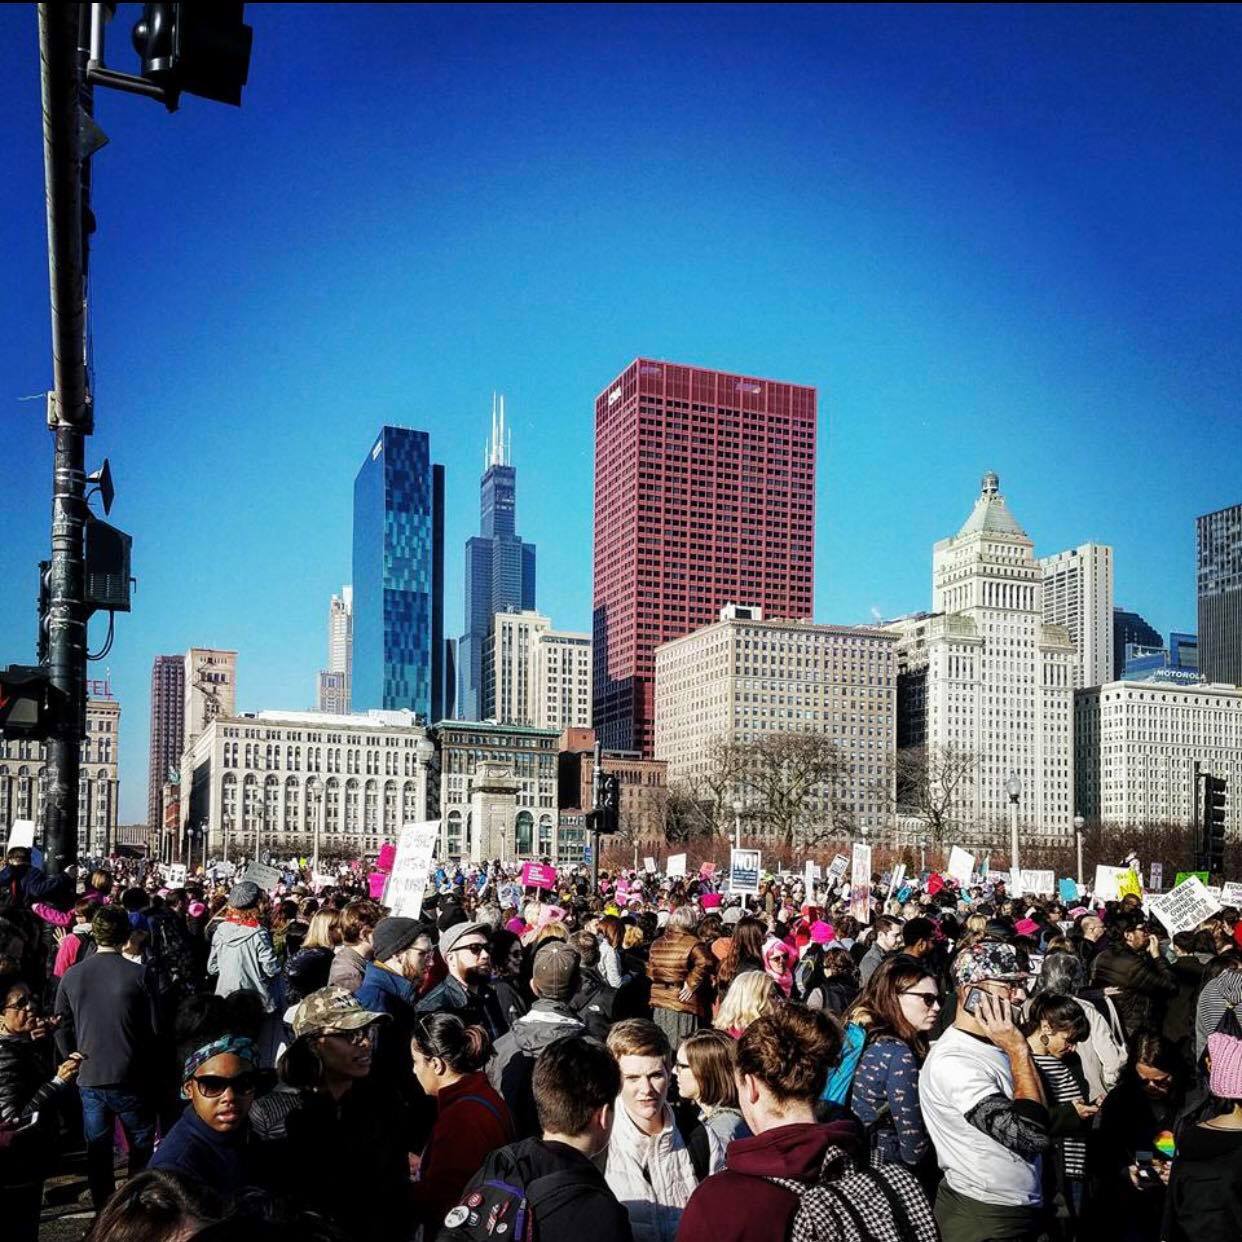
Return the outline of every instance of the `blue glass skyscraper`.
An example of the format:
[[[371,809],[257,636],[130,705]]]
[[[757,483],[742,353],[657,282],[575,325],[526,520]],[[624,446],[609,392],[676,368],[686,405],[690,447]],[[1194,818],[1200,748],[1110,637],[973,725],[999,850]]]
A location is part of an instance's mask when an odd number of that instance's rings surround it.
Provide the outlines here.
[[[354,631],[352,705],[354,710],[410,708],[430,723],[440,720],[444,714],[443,559],[444,470],[431,462],[429,435],[424,432],[385,425],[356,476],[354,488],[353,555]]]
[[[465,630],[457,645],[456,661],[458,674],[456,712],[458,719],[479,720],[494,715],[494,705],[485,701],[483,677],[483,650],[492,631],[494,614],[510,608],[535,609],[536,549],[515,534],[516,469],[512,466],[504,419],[504,397],[500,397],[499,413],[493,396],[491,439],[485,451],[480,500],[481,534],[468,540],[465,548],[464,623]]]

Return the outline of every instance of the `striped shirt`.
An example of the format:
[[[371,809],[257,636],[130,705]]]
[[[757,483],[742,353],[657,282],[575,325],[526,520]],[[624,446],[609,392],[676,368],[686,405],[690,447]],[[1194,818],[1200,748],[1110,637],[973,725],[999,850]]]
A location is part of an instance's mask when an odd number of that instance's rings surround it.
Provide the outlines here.
[[[1046,1087],[1050,1103],[1072,1105],[1073,1101],[1086,1102],[1086,1093],[1078,1078],[1063,1059],[1049,1055],[1035,1055],[1034,1059]],[[1086,1143],[1084,1139],[1066,1136],[1056,1140],[1059,1146],[1066,1176],[1070,1179],[1082,1180],[1086,1173]]]

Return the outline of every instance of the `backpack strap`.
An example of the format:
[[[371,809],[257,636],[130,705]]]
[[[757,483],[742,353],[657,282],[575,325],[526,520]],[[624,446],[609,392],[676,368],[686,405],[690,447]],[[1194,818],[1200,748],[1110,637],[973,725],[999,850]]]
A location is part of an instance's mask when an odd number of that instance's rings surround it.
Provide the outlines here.
[[[875,1168],[867,1168],[858,1170],[858,1175],[866,1177],[881,1193],[887,1201],[899,1231],[899,1236],[905,1239],[918,1239],[921,1235],[919,1230],[911,1219],[907,1206],[885,1176]]]
[[[512,1126],[506,1124],[505,1120],[500,1112],[491,1101],[480,1095],[473,1094],[459,1097],[457,1103],[472,1101],[482,1105],[500,1124],[507,1132],[512,1133]]]

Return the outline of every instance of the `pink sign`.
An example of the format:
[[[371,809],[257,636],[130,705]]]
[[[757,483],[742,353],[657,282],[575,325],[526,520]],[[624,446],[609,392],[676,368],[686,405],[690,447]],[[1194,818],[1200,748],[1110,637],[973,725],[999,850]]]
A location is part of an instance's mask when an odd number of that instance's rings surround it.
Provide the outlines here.
[[[386,843],[381,846],[376,864],[377,870],[386,874],[391,872],[396,855],[396,846],[392,843]]]
[[[389,876],[381,872],[373,872],[368,877],[369,890],[371,899],[377,901],[381,901],[383,897],[386,884]]]
[[[716,870],[716,864],[705,862],[700,866],[700,876],[702,879],[709,880],[713,878]]]
[[[524,887],[532,887],[553,890],[557,884],[557,873],[555,868],[549,865],[532,862],[523,864],[521,881]]]

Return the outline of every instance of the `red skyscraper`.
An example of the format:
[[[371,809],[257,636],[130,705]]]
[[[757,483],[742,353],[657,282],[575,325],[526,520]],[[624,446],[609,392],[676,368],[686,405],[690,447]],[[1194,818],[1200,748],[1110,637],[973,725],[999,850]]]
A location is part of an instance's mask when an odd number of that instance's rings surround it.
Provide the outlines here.
[[[598,396],[595,409],[594,644],[593,723],[606,749],[653,752],[654,647],[715,621],[724,604],[758,605],[771,618],[811,618],[813,603],[814,501],[817,400],[814,388],[638,358]]]

